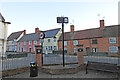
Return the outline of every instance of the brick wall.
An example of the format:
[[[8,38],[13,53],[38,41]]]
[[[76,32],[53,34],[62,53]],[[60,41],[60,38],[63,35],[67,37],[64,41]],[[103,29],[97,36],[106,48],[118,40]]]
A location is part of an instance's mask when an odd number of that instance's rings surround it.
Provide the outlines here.
[[[102,52],[102,53],[106,52],[110,54],[108,55],[113,55],[117,56],[119,54],[117,53],[109,53],[109,46],[119,46],[119,43],[118,45],[120,38],[120,37],[116,37],[116,44],[110,44],[109,41],[109,37],[105,38],[98,38],[88,39],[78,40],[78,45],[83,45],[82,48],[84,48],[84,52],[86,55],[86,48],[89,47],[92,53],[92,50],[93,52],[92,48],[97,48],[98,50],[98,52]],[[63,47],[68,49],[68,53],[70,54],[74,54],[74,48],[78,48],[77,47],[76,45],[73,45],[73,41],[75,40],[71,40],[67,41],[67,46]],[[62,50],[62,41],[58,41],[58,44],[59,50]],[[92,40],[95,39],[97,39],[97,44],[92,44]]]

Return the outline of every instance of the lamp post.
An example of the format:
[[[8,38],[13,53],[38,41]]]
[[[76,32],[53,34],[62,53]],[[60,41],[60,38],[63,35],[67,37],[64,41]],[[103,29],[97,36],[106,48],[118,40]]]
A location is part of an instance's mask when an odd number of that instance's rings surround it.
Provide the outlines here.
[[[68,17],[57,17],[57,23],[62,23],[62,41],[63,53],[63,68],[65,66],[64,57],[64,23],[68,23]]]

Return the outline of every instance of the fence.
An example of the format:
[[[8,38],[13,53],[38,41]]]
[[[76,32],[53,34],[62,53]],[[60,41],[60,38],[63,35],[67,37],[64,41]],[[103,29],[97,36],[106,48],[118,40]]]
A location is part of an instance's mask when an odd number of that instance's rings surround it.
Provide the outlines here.
[[[12,58],[7,58],[0,61],[1,63],[2,61],[2,68],[0,68],[0,71],[2,71],[6,70],[19,68],[23,67],[27,67],[30,66],[30,62],[33,61],[35,61],[35,54],[29,54],[25,57],[26,56],[19,58],[21,57],[17,58],[13,57],[14,58],[10,57]]]

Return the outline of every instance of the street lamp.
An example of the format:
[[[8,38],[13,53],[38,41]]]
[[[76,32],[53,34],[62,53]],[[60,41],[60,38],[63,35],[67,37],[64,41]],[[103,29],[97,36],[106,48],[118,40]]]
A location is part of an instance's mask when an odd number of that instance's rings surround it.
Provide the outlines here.
[[[64,61],[64,23],[68,23],[68,17],[57,17],[57,23],[62,23],[62,41],[63,53],[63,68],[65,66]]]

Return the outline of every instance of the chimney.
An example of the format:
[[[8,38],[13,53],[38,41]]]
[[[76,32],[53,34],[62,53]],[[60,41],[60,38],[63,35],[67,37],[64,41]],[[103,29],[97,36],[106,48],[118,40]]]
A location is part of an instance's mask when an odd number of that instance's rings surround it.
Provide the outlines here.
[[[70,25],[71,32],[74,32],[74,25]]]
[[[39,28],[35,28],[35,32],[36,34],[39,30]]]
[[[26,34],[26,30],[24,30],[24,36]]]
[[[104,27],[104,20],[100,20],[100,29],[103,29]]]

